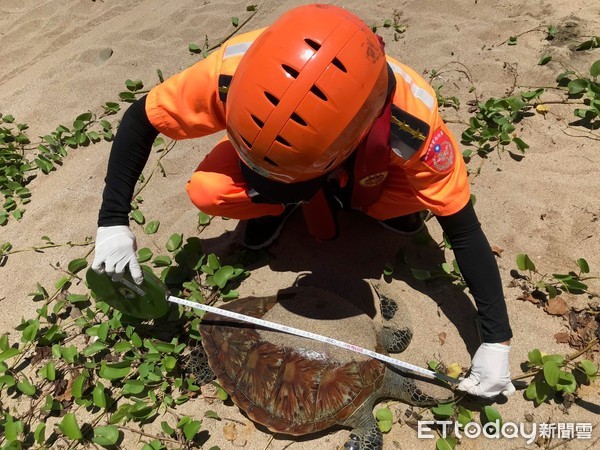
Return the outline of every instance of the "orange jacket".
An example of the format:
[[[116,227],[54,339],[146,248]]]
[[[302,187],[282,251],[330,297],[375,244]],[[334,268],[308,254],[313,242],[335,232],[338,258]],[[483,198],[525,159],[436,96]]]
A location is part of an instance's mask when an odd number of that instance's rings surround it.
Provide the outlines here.
[[[428,209],[437,215],[446,216],[459,211],[469,201],[470,193],[466,168],[457,143],[439,115],[435,93],[429,84],[413,70],[388,56],[387,60],[395,75],[397,84],[393,100],[390,136],[389,142],[392,150],[390,158],[390,174],[401,173],[406,181],[401,188],[405,193],[404,197],[413,199],[411,210]],[[243,55],[250,45],[264,29],[260,29],[233,37],[205,59],[168,79],[150,91],[146,101],[146,113],[153,126],[160,132],[173,139],[182,139],[202,137],[225,129],[227,87]],[[375,216],[384,215],[373,211]]]

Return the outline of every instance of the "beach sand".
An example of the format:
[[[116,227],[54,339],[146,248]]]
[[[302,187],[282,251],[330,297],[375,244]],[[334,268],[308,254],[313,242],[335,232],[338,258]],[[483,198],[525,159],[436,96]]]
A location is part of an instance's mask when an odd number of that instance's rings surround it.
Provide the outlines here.
[[[60,124],[70,126],[77,115],[89,111],[101,115],[103,103],[117,101],[127,79],[142,79],[147,89],[158,83],[157,68],[167,78],[202,58],[188,51],[189,43],[216,45],[234,30],[230,17],[237,16],[241,24],[250,14],[246,3],[233,1],[83,0],[3,0],[0,5],[0,112],[28,125],[31,138],[47,135]],[[565,317],[548,315],[541,307],[517,299],[523,291],[512,282],[518,253],[527,253],[542,273],[564,273],[577,269],[575,260],[585,258],[596,276],[600,271],[600,158],[598,154],[600,133],[574,125],[573,106],[555,103],[563,97],[550,88],[544,98],[550,111],[545,115],[534,112],[518,124],[514,133],[530,145],[518,162],[508,151],[493,151],[485,160],[476,156],[470,161],[472,193],[476,196],[476,211],[491,244],[502,250],[498,260],[514,336],[511,353],[511,373],[519,375],[531,349],[564,354],[575,352],[566,344],[557,343],[554,334],[569,330]],[[349,0],[333,2],[356,13],[384,37],[387,52],[429,79],[434,70],[443,95],[460,99],[460,109],[443,108],[441,113],[459,139],[471,114],[467,102],[556,84],[556,75],[572,68],[586,75],[591,64],[600,58],[600,49],[575,52],[574,47],[600,33],[600,4],[596,0],[505,2],[466,0],[376,1]],[[467,367],[478,344],[474,309],[467,294],[444,283],[425,283],[414,279],[407,268],[398,263],[391,284],[382,279],[384,265],[395,261],[401,248],[413,267],[427,269],[453,259],[451,252],[415,244],[382,228],[371,219],[352,212],[340,213],[340,238],[330,242],[316,242],[307,232],[301,214],[295,214],[270,252],[269,262],[251,266],[251,276],[239,286],[240,295],[270,295],[293,284],[300,274],[312,284],[332,288],[353,301],[363,301],[367,281],[377,281],[388,295],[404,300],[415,329],[412,345],[399,358],[422,366],[433,358]],[[81,243],[94,238],[110,143],[102,142],[70,150],[62,165],[48,175],[40,175],[28,186],[33,194],[22,219],[0,227],[0,243],[10,242],[15,250],[41,246],[45,235],[55,243]],[[161,220],[158,234],[146,235],[139,226],[133,226],[140,246],[159,252],[170,235],[183,232],[184,237],[199,235],[207,252],[225,255],[238,245],[242,233],[237,221],[216,218],[198,235],[197,212],[185,194],[185,184],[199,162],[223,134],[179,143],[161,161],[165,174],[156,173],[143,192],[142,210],[148,220]],[[51,288],[71,259],[86,257],[91,263],[93,245],[64,246],[10,254],[0,268],[0,334],[9,333],[12,342],[21,336],[13,327],[34,316],[39,305],[28,296],[39,284]],[[236,407],[201,395],[176,410],[202,420],[204,447],[262,449],[339,448],[348,437],[348,430],[340,429],[303,438],[275,435],[249,421]],[[496,406],[505,421],[521,422],[531,413],[534,423],[580,422],[598,425],[600,397],[597,385],[585,388],[585,402],[574,404],[566,415],[555,402],[536,407],[519,392]],[[390,403],[398,421],[384,437],[385,449],[433,449],[435,440],[418,440],[416,431],[405,423],[406,404]],[[258,11],[240,31],[266,26],[287,9],[307,2],[256,1]],[[462,439],[460,449],[537,448],[521,439]],[[588,448],[600,439],[600,432],[594,428],[591,440],[564,441],[564,449]],[[124,448],[139,448],[151,438],[125,432]],[[589,300],[586,295],[563,295],[569,306],[584,307]],[[442,242],[441,230],[434,219],[426,224],[435,242]],[[387,19],[406,27],[403,34],[382,26]],[[150,434],[160,434],[159,420],[144,428]],[[203,418],[206,410],[216,411],[222,420]],[[151,171],[160,155],[153,153],[146,169]],[[546,39],[551,24],[558,30],[553,40]],[[590,290],[600,292],[598,280],[589,280]],[[544,54],[553,56],[545,66],[537,63]],[[474,410],[481,410],[483,402],[465,404]],[[81,282],[71,292],[86,292]],[[509,37],[517,36],[517,45],[508,45]],[[118,115],[107,118],[115,123],[127,106]]]

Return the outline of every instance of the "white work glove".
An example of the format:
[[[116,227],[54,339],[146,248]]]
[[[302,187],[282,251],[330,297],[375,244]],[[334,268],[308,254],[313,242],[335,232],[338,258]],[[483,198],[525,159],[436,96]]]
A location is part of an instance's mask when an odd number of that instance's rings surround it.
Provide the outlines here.
[[[136,284],[141,284],[143,280],[142,271],[137,258],[136,253],[137,246],[135,236],[128,226],[122,225],[117,226],[99,227],[97,231],[95,246],[95,256],[91,268],[98,273],[106,273],[111,277],[113,281],[118,281],[124,276],[125,268],[128,264],[132,278]]]
[[[509,369],[509,354],[510,346],[498,343],[482,343],[476,352],[472,360],[472,364],[470,376],[459,383],[457,389],[468,392],[470,394],[483,397],[495,397],[501,393],[506,396],[513,394],[516,390],[511,381]]]

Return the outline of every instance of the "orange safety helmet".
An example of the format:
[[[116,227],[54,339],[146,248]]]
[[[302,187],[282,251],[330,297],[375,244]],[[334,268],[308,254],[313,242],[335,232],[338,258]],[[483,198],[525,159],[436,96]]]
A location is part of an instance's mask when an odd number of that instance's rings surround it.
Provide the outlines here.
[[[255,172],[271,180],[287,183],[295,183],[320,177],[338,166],[349,156],[369,130],[383,109],[388,92],[388,70],[382,43],[366,24],[353,14],[341,8],[331,5],[313,4],[292,9],[267,28],[252,44],[239,63],[228,91],[226,119],[228,135],[240,158]]]

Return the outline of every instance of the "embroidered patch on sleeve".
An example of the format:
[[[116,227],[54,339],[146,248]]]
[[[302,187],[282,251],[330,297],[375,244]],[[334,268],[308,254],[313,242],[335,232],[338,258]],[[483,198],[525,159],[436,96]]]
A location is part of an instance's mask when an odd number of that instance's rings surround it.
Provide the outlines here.
[[[427,151],[425,155],[422,159],[425,164],[437,172],[446,172],[453,167],[455,158],[452,142],[449,136],[441,128],[437,128],[434,132]]]

